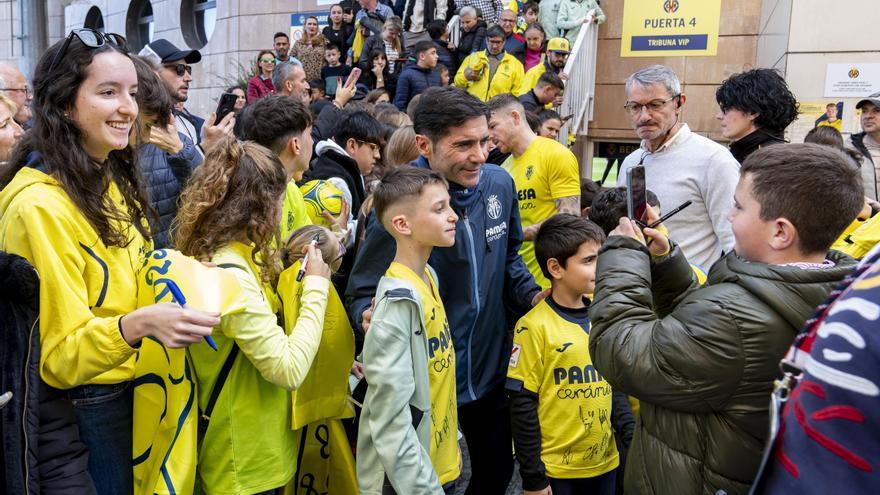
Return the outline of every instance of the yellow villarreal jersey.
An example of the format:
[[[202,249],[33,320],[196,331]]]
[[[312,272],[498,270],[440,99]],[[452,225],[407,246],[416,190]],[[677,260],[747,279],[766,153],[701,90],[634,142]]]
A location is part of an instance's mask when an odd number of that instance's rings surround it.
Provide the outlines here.
[[[425,274],[431,285],[426,283],[407,267],[394,261],[386,272],[386,276],[405,280],[414,286],[418,291],[423,308],[429,347],[428,370],[431,404],[431,442],[429,455],[441,484],[446,484],[460,477],[460,453],[458,443],[458,428],[455,371],[455,354],[450,330],[445,310],[435,281],[426,267]]]
[[[513,177],[518,194],[519,210],[523,229],[542,221],[557,213],[555,199],[573,196],[580,197],[580,184],[578,162],[574,155],[566,148],[556,141],[542,137],[536,137],[524,154],[519,157],[512,156],[502,165]],[[538,284],[544,289],[550,288],[550,283],[543,275],[535,257],[533,241],[524,241],[520,249],[520,254]]]
[[[611,387],[593,366],[589,352],[589,322],[586,317],[579,319],[564,313],[548,297],[519,320],[515,329],[514,342],[508,369],[508,388],[521,383],[523,388],[538,395],[538,416],[541,432],[541,458],[545,465],[547,476],[562,479],[596,477],[617,468],[619,461],[611,425]]]
[[[312,223],[305,210],[303,195],[295,181],[291,180],[286,187],[282,207],[282,219],[280,224],[281,238],[282,242],[286,241],[287,237],[294,231],[304,226],[313,224]]]

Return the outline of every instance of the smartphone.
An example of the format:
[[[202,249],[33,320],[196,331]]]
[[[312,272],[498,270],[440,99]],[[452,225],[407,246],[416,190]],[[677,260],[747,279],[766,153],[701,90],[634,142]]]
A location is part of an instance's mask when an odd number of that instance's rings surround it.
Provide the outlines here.
[[[224,93],[221,97],[215,113],[216,117],[213,125],[217,125],[228,114],[234,110],[234,106],[237,100],[237,95],[230,93]]]
[[[645,177],[645,169],[643,165],[632,167],[626,171],[626,179],[627,217],[644,225],[646,220],[647,200],[647,191]]]

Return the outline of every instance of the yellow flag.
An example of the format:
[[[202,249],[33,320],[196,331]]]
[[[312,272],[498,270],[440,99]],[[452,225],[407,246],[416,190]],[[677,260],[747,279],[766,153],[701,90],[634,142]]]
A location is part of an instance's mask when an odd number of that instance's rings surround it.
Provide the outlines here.
[[[192,368],[184,349],[169,349],[153,337],[143,339],[137,355],[135,367],[133,418],[133,463],[135,495],[168,494],[192,494],[196,476],[197,450],[197,391]],[[148,254],[138,276],[138,306],[142,307],[161,302],[182,302],[173,297],[170,285],[174,284],[185,298],[187,306],[224,315],[245,310],[244,294],[235,276],[219,268],[207,266],[174,250],[155,250]]]
[[[348,379],[354,358],[354,335],[341,300],[332,283],[329,290],[321,341],[316,355],[306,377],[300,387],[292,393],[292,429],[301,431],[300,449],[295,477],[285,489],[285,495],[313,495],[317,493],[332,495],[346,495],[358,493],[354,460],[345,431],[340,419],[352,417],[354,412],[348,397]],[[277,291],[281,299],[284,312],[284,328],[289,332],[293,331],[300,312],[301,283],[295,280],[300,266],[298,261],[280,274]]]

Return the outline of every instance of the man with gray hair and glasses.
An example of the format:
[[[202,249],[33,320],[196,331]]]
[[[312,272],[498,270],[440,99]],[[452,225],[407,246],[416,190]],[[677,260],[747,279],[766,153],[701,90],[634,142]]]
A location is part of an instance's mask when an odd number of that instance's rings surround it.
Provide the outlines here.
[[[3,63],[0,66],[0,93],[4,94],[12,100],[17,106],[17,111],[13,118],[20,126],[26,129],[27,124],[31,116],[30,106],[33,94],[23,73],[15,66]]]
[[[645,166],[646,186],[657,195],[663,210],[669,211],[688,201],[693,202],[690,206],[665,222],[672,239],[676,241],[690,261],[706,271],[725,253],[733,248],[733,235],[727,216],[734,203],[734,192],[739,176],[739,164],[725,147],[705,137],[692,132],[686,123],[681,122],[681,112],[687,98],[682,94],[680,80],[670,68],[655,64],[630,75],[625,84],[626,100],[624,107],[638,136],[642,139],[641,146],[624,160],[618,179],[618,186],[625,186],[627,170],[638,165]]]

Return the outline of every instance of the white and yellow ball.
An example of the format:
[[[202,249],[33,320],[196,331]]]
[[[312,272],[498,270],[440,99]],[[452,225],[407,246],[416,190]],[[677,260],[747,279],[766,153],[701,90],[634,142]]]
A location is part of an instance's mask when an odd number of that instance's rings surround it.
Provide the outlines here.
[[[315,225],[329,226],[329,223],[322,214],[325,210],[335,217],[341,213],[345,200],[342,191],[331,183],[324,180],[313,180],[305,183],[300,186],[304,201],[306,212]]]

